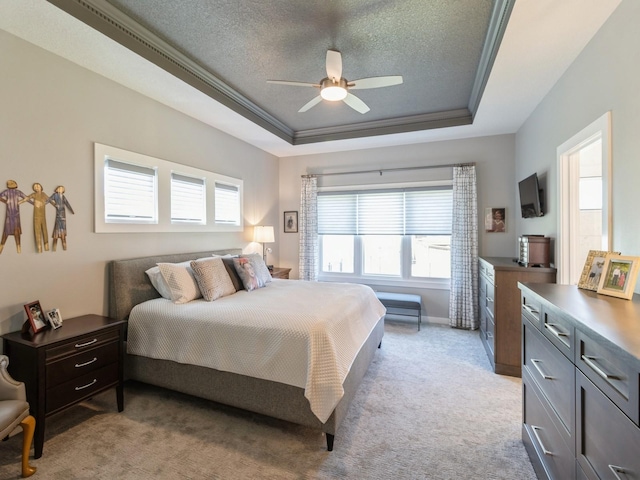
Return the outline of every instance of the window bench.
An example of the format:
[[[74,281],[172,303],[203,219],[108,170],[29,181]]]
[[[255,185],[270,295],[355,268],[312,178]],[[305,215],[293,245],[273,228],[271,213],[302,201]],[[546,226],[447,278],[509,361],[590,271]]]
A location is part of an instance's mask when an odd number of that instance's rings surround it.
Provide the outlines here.
[[[420,296],[415,294],[381,292],[377,291],[376,295],[380,301],[387,309],[399,310],[403,313],[393,311],[389,313],[408,316],[417,317],[418,321],[418,331],[420,331],[421,322],[422,300]]]

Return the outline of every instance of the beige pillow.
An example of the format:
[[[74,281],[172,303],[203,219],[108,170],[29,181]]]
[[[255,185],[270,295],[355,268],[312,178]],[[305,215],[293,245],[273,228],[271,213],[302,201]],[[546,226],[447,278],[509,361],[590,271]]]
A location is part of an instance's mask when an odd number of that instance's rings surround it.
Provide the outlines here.
[[[213,301],[219,298],[235,293],[236,290],[231,280],[221,257],[215,257],[213,258],[201,259],[191,262],[191,266],[197,283],[204,299],[208,301]]]
[[[201,293],[192,270],[190,266],[184,264],[158,263],[161,274],[168,286],[171,293],[171,299],[173,303],[180,304],[187,303],[198,298],[202,297]]]

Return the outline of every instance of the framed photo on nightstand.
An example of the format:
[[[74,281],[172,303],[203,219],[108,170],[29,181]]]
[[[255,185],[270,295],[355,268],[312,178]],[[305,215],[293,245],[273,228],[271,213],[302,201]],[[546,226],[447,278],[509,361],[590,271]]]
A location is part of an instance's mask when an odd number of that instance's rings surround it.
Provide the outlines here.
[[[42,330],[48,326],[41,306],[39,301],[35,301],[24,305],[25,310],[33,332],[36,333]]]
[[[47,317],[50,324],[54,329],[60,328],[62,325],[62,319],[59,308],[55,308],[53,309],[48,311],[47,313]]]

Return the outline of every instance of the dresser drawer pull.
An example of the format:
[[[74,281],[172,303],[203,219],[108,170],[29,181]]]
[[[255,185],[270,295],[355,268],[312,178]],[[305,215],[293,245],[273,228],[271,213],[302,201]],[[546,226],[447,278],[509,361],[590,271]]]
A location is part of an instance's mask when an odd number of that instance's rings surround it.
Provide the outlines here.
[[[94,357],[93,359],[87,362],[80,364],[75,364],[75,368],[80,368],[91,364],[97,361],[97,357]]]
[[[561,331],[557,329],[556,324],[546,323],[545,326],[553,334],[557,337],[569,337],[569,334]]]
[[[493,298],[487,296],[486,298],[486,302],[489,303],[493,303]]]
[[[539,316],[539,311],[532,307],[526,304],[523,304],[523,308],[531,314],[537,317]]]
[[[93,385],[97,382],[97,379],[94,379],[93,381],[83,386],[75,387],[75,390],[78,391],[89,387]]]
[[[95,338],[94,339],[88,342],[81,344],[77,344],[76,343],[75,348],[80,348],[88,346],[93,344],[97,342],[98,340],[99,339]]]
[[[624,468],[614,465],[609,464],[608,466],[613,473],[616,479],[619,480],[623,480],[623,478],[618,474],[623,474],[624,478],[628,478],[626,474],[627,472]]]
[[[486,332],[486,336],[488,339],[492,339],[493,338],[493,334],[490,332]]]
[[[597,362],[597,357],[592,356],[582,355],[581,358],[590,368],[594,370],[596,374],[607,380],[612,380],[610,379],[616,380],[620,378],[615,375],[607,374],[602,368],[597,365],[596,360]]]
[[[531,428],[538,443],[542,449],[543,453],[546,455],[552,456],[553,454],[552,452],[547,449],[546,448],[542,442],[541,439],[538,434],[538,430],[542,430],[540,427],[531,425]]]
[[[543,379],[548,380],[552,380],[556,378],[545,374],[544,374],[538,363],[543,363],[542,360],[536,359],[531,359],[531,362],[538,372]]]

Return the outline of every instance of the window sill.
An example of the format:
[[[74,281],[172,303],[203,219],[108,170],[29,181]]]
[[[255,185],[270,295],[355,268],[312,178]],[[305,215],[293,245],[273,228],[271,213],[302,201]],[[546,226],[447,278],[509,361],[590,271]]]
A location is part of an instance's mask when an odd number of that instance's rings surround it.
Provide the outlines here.
[[[358,276],[346,274],[325,274],[319,274],[318,280],[326,282],[358,283],[373,286],[384,286],[403,287],[420,288],[438,290],[450,290],[450,279],[432,279],[418,280],[387,277]]]

